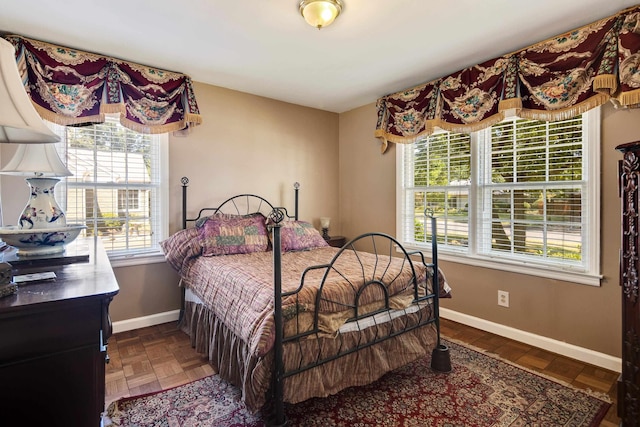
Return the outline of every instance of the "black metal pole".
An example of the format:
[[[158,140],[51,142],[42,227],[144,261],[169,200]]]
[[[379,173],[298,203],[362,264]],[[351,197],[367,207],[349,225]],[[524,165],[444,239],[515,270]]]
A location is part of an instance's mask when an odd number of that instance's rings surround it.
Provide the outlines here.
[[[434,307],[436,319],[437,337],[437,345],[439,348],[441,344],[440,329],[439,304],[439,296],[440,292],[439,283],[439,274],[437,262],[437,233],[436,226],[437,228],[436,220],[436,216],[431,216],[432,244],[432,260],[434,265],[433,278],[433,285],[435,297],[434,298]]]
[[[283,345],[282,299],[281,266],[281,225],[279,222],[273,225],[273,252],[274,274],[274,318],[275,334],[274,357],[274,375],[273,379],[274,395],[274,411],[271,426],[287,426],[287,421],[284,412],[284,397],[283,382],[284,378]]]
[[[187,188],[189,181],[190,180],[186,177],[182,177],[181,179],[182,187],[182,229],[186,229],[187,225]]]
[[[187,229],[187,187],[190,180],[186,177],[181,177],[182,191],[182,229]],[[179,315],[178,324],[181,323],[184,315],[186,302],[185,293],[185,288],[181,286],[181,306]]]
[[[433,276],[432,282],[434,290],[434,307],[435,321],[437,332],[437,344],[432,353],[431,368],[439,372],[450,372],[452,368],[451,361],[450,350],[448,346],[441,343],[440,325],[439,304],[440,291],[439,280],[439,274],[437,258],[437,232],[436,217],[431,215],[432,241],[432,254]]]
[[[300,185],[300,183],[296,182],[294,183],[295,199],[295,204],[294,208],[295,208],[294,214],[294,218],[297,222],[299,216],[298,205],[298,200],[299,194],[298,196]]]

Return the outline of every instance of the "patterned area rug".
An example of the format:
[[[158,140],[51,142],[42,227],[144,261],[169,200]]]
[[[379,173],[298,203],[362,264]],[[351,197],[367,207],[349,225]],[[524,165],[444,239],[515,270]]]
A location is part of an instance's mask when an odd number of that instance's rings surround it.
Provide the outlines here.
[[[444,341],[450,347],[453,371],[449,373],[436,373],[431,370],[429,358],[419,360],[405,367],[388,374],[369,386],[351,388],[324,399],[312,399],[296,405],[286,405],[285,410],[291,426],[447,426],[481,427],[494,426],[598,426],[611,405],[607,397],[581,391],[559,383],[461,345]],[[250,414],[241,401],[238,389],[214,375],[179,387],[147,395],[120,399],[107,408],[107,425],[132,427],[171,426],[263,427],[265,424],[260,414]]]

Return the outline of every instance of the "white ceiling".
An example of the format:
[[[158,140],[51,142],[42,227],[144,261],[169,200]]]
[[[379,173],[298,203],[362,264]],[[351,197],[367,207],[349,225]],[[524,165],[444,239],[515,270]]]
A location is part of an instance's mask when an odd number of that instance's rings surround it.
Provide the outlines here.
[[[610,15],[640,2],[636,0],[347,0],[342,15],[329,27],[319,30],[310,27],[299,14],[297,0],[0,0],[0,34],[12,33],[187,74],[194,80],[301,105],[339,113],[373,102],[381,96],[438,78],[461,69],[521,48]]]

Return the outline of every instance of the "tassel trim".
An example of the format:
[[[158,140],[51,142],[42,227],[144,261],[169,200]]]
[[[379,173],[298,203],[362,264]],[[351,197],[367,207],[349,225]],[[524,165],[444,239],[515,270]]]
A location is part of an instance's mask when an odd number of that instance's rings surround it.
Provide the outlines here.
[[[110,104],[104,103],[100,105],[100,110],[102,113],[109,114],[126,114],[126,109],[123,103],[112,103]]]
[[[381,154],[385,154],[388,148],[389,147],[388,142],[386,139],[382,139],[381,150]]]
[[[618,85],[617,76],[612,74],[602,74],[604,75],[599,75],[594,78],[592,86],[594,91],[607,94],[612,95],[617,91]]]
[[[485,129],[504,120],[505,116],[504,112],[499,112],[483,120],[476,123],[466,124],[457,124],[449,123],[442,121],[438,120],[434,125],[440,128],[451,132],[464,133],[470,133]]]
[[[619,103],[620,104],[625,107],[630,107],[637,106],[640,102],[640,89],[636,89],[634,90],[620,93],[616,98]]]
[[[600,93],[582,102],[566,108],[555,110],[548,110],[522,109],[519,114],[519,117],[532,120],[551,121],[566,120],[586,112],[607,102],[610,98],[606,93]]]
[[[145,125],[127,119],[125,115],[126,110],[124,104],[105,104],[101,105],[99,114],[91,116],[77,117],[73,117],[57,114],[32,102],[32,104],[40,116],[46,120],[59,125],[68,126],[87,124],[104,123],[106,114],[120,114],[120,122],[122,126],[134,131],[146,134],[157,134],[173,132],[178,136],[184,136],[189,133],[192,127],[202,123],[202,118],[199,114],[187,113],[182,121],[159,125]]]
[[[518,111],[523,108],[522,107],[522,99],[520,98],[511,98],[507,99],[504,99],[499,102],[498,109],[499,112],[503,112],[509,110],[514,110],[514,109]]]
[[[83,117],[81,118],[71,117],[57,114],[42,107],[32,102],[32,104],[35,108],[39,115],[44,119],[53,123],[65,126],[72,125],[76,125],[88,123],[101,123],[105,121],[105,116],[101,113],[97,115]]]
[[[409,136],[400,136],[384,132],[383,130],[379,129],[374,132],[374,137],[386,140],[387,142],[405,144],[410,144],[415,142],[425,137],[430,135],[434,131],[428,129],[415,135]]]

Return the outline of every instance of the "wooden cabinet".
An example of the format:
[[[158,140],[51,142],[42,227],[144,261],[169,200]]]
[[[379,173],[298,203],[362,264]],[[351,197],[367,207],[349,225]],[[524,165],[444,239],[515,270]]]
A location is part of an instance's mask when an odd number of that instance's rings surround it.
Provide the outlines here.
[[[623,153],[624,157],[619,163],[619,185],[622,202],[622,244],[620,258],[620,280],[622,299],[622,371],[617,387],[618,413],[621,420],[621,425],[626,427],[640,426],[640,289],[640,241],[639,237],[640,229],[639,219],[640,211],[640,141],[619,145],[616,149]]]
[[[107,341],[112,332],[108,305],[119,289],[107,256],[99,241],[95,246],[92,239],[80,239],[74,247],[86,251],[89,256],[84,262],[64,256],[51,260],[34,258],[14,259],[14,275],[53,271],[56,275],[55,280],[42,281],[19,285],[17,294],[0,298],[0,400],[5,410],[0,415],[0,425],[10,425],[9,420],[19,419],[19,425],[74,426],[99,426],[105,402],[105,362],[107,358]]]

